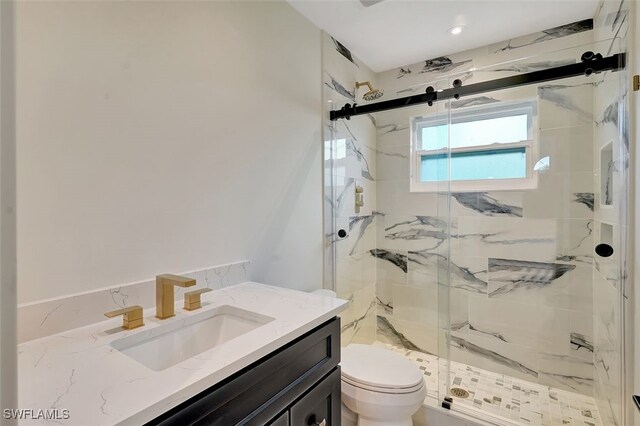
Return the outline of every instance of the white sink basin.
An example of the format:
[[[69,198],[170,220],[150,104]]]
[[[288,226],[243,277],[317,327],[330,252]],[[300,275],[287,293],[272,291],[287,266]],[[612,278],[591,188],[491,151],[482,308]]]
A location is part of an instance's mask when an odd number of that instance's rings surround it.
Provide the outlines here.
[[[274,320],[274,318],[227,305],[218,307],[181,320],[174,319],[165,325],[152,329],[147,332],[142,332],[113,341],[111,346],[133,359],[151,369],[157,371],[166,369],[212,348],[246,333]]]

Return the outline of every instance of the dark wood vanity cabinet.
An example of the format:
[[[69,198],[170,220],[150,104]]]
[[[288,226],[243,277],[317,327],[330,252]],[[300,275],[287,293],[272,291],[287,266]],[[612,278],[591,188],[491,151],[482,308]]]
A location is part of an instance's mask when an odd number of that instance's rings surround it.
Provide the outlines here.
[[[338,367],[326,378],[319,383],[289,409],[290,425],[340,425],[341,389],[340,372]]]
[[[229,426],[233,425],[262,426],[340,426],[341,389],[340,370],[340,322],[338,318],[334,318],[282,347],[223,381],[202,392],[148,423],[148,425],[210,425]]]
[[[289,411],[286,411],[280,415],[273,421],[267,424],[270,426],[289,426],[290,424]]]

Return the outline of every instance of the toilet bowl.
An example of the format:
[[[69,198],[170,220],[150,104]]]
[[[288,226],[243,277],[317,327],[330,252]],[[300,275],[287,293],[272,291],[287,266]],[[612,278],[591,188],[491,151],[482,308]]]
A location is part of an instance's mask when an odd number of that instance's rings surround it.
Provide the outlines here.
[[[398,354],[384,348],[358,344],[352,344],[342,349],[341,366],[343,412],[343,424],[352,424],[357,418],[357,426],[412,426],[412,416],[422,405],[427,393],[425,382],[421,371],[415,364]]]

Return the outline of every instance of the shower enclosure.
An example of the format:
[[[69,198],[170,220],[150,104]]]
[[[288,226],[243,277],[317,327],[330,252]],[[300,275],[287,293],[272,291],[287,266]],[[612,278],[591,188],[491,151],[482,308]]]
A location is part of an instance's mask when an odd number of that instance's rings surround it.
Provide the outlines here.
[[[354,342],[385,346],[411,359],[423,370],[430,398],[448,408],[500,424],[563,424],[624,425],[623,322],[627,222],[628,152],[625,89],[628,75],[621,61],[619,70],[571,77],[350,117],[330,121],[328,112],[338,110],[346,103],[367,104],[354,82],[367,80],[386,93],[378,102],[424,93],[429,86],[438,94],[455,87],[579,63],[587,50],[607,56],[624,51],[624,38],[604,39],[597,19],[569,36],[546,41],[535,35],[375,74],[350,54],[346,47],[325,34],[323,44],[325,115],[325,285],[352,302],[342,319],[343,345]]]

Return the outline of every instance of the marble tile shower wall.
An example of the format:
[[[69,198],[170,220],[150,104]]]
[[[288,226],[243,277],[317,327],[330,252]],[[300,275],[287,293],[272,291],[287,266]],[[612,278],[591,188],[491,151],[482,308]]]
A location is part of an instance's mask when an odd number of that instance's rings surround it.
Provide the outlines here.
[[[371,254],[376,248],[375,224],[378,219],[376,208],[376,126],[372,116],[355,117],[351,120],[341,120],[334,123],[330,122],[328,113],[334,106],[339,107],[347,103],[362,102],[363,88],[356,94],[355,81],[369,81],[375,85],[375,74],[351,54],[348,49],[323,32],[323,98],[325,103],[323,132],[325,148],[325,192],[324,209],[325,231],[325,288],[333,288],[331,280],[335,280],[335,289],[340,297],[350,300],[350,306],[341,316],[343,346],[352,342],[363,343],[373,343],[376,338],[376,274],[375,259]],[[355,208],[355,186],[363,188],[364,206]],[[336,230],[343,230],[346,236],[339,236]]]
[[[327,118],[329,109],[356,101],[354,81],[370,80],[385,90],[385,99],[418,93],[437,80],[438,87],[450,87],[449,75],[462,79],[465,84],[574,62],[584,50],[597,50],[605,55],[625,50],[628,6],[622,1],[601,2],[595,21],[586,20],[470,51],[374,74],[331,36],[323,35],[325,122],[325,171],[326,287],[331,287],[334,279],[339,295],[351,300],[351,307],[343,316],[343,343],[380,341],[442,356],[443,324],[451,322],[451,357],[455,360],[539,383],[595,396],[606,424],[621,424],[620,293],[627,273],[619,266],[624,255],[624,194],[616,190],[624,187],[628,142],[625,136],[626,94],[620,95],[620,80],[629,77],[626,73],[608,73],[586,81],[580,78],[535,87],[487,94],[452,102],[451,108],[462,108],[519,98],[538,99],[539,156],[552,158],[549,169],[540,174],[536,191],[455,193],[450,196],[409,192],[409,117],[435,111],[417,107],[331,123]],[[617,251],[611,259],[594,258],[593,245],[608,239]],[[354,209],[354,185],[365,188],[365,208]],[[450,300],[443,299],[442,285],[448,285],[448,259],[452,278]],[[347,236],[340,239],[332,230],[345,229]],[[617,37],[617,41],[593,43]]]
[[[622,295],[627,282],[625,237],[628,233],[626,218],[627,205],[626,201],[628,185],[627,175],[629,163],[629,142],[627,129],[629,73],[625,71],[616,73],[604,73],[599,79],[594,91],[595,144],[594,149],[595,171],[595,191],[594,238],[597,243],[604,242],[613,245],[614,253],[610,258],[595,257],[593,270],[594,306],[595,396],[604,424],[611,425],[631,424],[624,421],[622,398],[624,389],[622,355],[622,303],[629,303]],[[627,34],[629,26],[629,0],[602,2],[594,21],[594,32],[597,40],[608,40],[604,46],[608,54],[627,51]]]
[[[551,157],[549,168],[539,174],[536,190],[465,193],[442,194],[409,192],[410,116],[429,114],[442,106],[410,108],[377,114],[377,266],[378,340],[442,356],[442,317],[448,315],[451,323],[450,359],[526,380],[589,395],[594,393],[593,255],[594,209],[594,82],[581,77],[532,87],[495,92],[451,102],[452,110],[505,100],[538,99],[537,131],[540,158]],[[448,77],[461,78],[465,84],[571,63],[590,48],[561,50],[593,42],[592,20],[587,20],[466,52],[430,60],[378,74],[378,83],[391,98],[421,92],[434,81],[450,85]],[[450,278],[451,289],[448,302],[442,293]],[[503,65],[477,70],[497,63]]]

